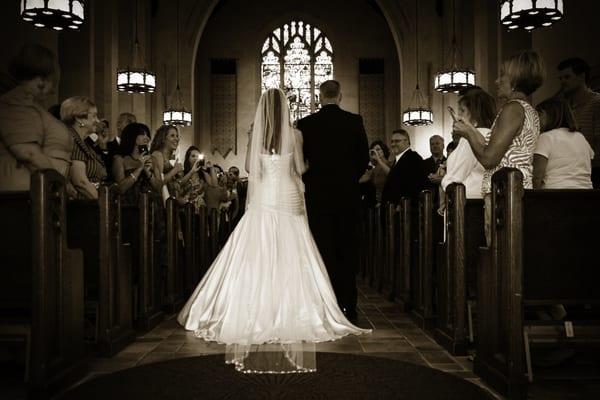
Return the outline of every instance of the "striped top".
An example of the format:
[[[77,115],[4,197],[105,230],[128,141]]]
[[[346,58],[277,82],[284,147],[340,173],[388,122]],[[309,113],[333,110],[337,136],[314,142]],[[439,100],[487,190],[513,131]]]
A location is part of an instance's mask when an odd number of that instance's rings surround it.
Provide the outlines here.
[[[86,176],[91,183],[99,183],[107,177],[107,173],[103,161],[99,155],[92,149],[80,138],[78,133],[74,129],[70,129],[74,143],[71,156],[73,161],[82,161],[86,166]]]
[[[491,169],[485,169],[482,184],[482,194],[485,195],[491,192],[491,178],[494,173],[500,169],[506,167],[519,169],[523,175],[523,182],[524,188],[529,189],[533,188],[532,180],[533,174],[533,155],[534,151],[540,131],[540,123],[537,111],[526,101],[517,99],[513,99],[508,102],[517,102],[524,108],[524,120],[521,132],[514,138],[508,149],[498,165]],[[502,109],[497,115],[492,128],[492,135],[497,120],[502,111]],[[489,142],[490,134],[486,139],[486,146]]]
[[[592,148],[595,154],[599,155],[592,160],[592,166],[596,167],[600,167],[600,94],[589,89],[587,101],[577,105],[572,105],[572,110],[580,132],[582,133]]]

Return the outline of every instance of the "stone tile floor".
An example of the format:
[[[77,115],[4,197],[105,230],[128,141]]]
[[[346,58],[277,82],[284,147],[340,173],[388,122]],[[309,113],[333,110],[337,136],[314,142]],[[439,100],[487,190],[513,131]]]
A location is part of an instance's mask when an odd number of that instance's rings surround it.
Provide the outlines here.
[[[361,354],[400,360],[434,368],[447,372],[468,380],[490,391],[497,399],[502,398],[489,390],[472,371],[472,361],[467,357],[453,357],[424,332],[415,325],[406,313],[402,312],[395,304],[385,300],[371,288],[360,285],[359,290],[359,315],[357,324],[361,327],[374,329],[371,335],[364,337],[348,336],[337,341],[317,344],[317,351]],[[91,372],[84,380],[92,378],[98,375],[149,363],[178,358],[224,353],[224,345],[206,342],[195,337],[192,332],[187,332],[178,326],[174,314],[153,330],[137,338],[135,342],[110,359],[93,359],[91,367]]]
[[[358,325],[365,328],[374,328],[373,333],[367,337],[349,336],[335,342],[317,344],[317,350],[327,352],[355,353],[400,360],[438,369],[465,379],[486,389],[497,399],[503,399],[492,391],[472,372],[473,362],[467,357],[453,357],[436,343],[433,339],[415,325],[407,314],[402,312],[396,305],[385,300],[371,288],[359,284],[359,312]],[[173,314],[153,330],[137,337],[133,343],[112,358],[96,358],[91,361],[90,372],[80,383],[97,376],[144,364],[177,358],[224,353],[224,346],[203,341],[194,337],[192,333],[184,331],[177,323]],[[553,379],[544,381],[538,380],[529,388],[529,400],[556,400],[600,398],[600,381],[564,380]],[[8,371],[0,368],[0,399],[25,399],[25,393],[22,381],[22,370],[12,368],[10,363]],[[585,376],[590,371],[584,363],[583,369],[574,375]]]

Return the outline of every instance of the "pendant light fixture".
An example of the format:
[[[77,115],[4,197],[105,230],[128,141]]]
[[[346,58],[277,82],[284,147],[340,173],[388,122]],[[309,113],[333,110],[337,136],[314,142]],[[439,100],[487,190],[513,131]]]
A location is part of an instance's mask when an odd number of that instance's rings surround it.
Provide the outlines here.
[[[47,27],[59,31],[66,29],[74,30],[78,30],[84,21],[84,0],[21,0],[21,18],[37,27]]]
[[[501,0],[500,16],[502,24],[508,27],[509,30],[523,29],[530,31],[540,27],[548,27],[563,18],[564,10],[563,0]]]
[[[444,93],[453,92],[457,93],[461,90],[475,85],[475,73],[469,69],[458,67],[458,60],[461,52],[456,39],[456,0],[453,0],[453,30],[452,43],[450,51],[450,58],[452,61],[451,67],[436,74],[434,81],[434,88],[436,91]]]
[[[171,106],[163,113],[163,121],[165,124],[185,126],[190,126],[192,122],[192,114],[184,106],[183,98],[181,93],[179,81],[179,18],[179,8],[180,0],[177,0],[177,18],[176,25],[177,29],[176,46],[176,89]]]
[[[419,32],[418,28],[419,24],[418,0],[415,0],[416,20],[416,87],[411,100],[411,106],[403,112],[403,116],[402,120],[405,125],[416,126],[421,126],[428,125],[433,123],[433,114],[431,110],[427,105],[425,98],[419,86]]]
[[[155,73],[145,68],[144,63],[143,51],[139,43],[137,30],[138,16],[138,5],[137,0],[135,2],[135,12],[134,29],[135,39],[131,57],[132,67],[128,66],[124,69],[117,70],[117,90],[130,93],[137,93],[142,94],[154,92],[156,85],[156,77]]]

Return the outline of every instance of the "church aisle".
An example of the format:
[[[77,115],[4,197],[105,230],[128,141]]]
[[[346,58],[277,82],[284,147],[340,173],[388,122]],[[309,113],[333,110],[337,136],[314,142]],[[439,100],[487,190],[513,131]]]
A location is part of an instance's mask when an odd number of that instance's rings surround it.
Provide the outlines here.
[[[387,301],[378,293],[365,285],[359,284],[359,315],[357,325],[363,328],[374,328],[373,334],[365,337],[349,336],[337,341],[317,344],[317,351],[324,352],[353,354],[388,358],[437,369],[465,379],[487,389],[480,379],[472,371],[473,362],[466,357],[454,357],[437,344],[433,339],[415,325],[407,314],[401,311],[394,303]],[[223,353],[225,346],[214,343],[209,343],[195,337],[193,333],[184,331],[177,323],[175,313],[150,332],[136,338],[135,342],[110,359],[100,358],[92,360],[90,373],[82,382],[102,375],[145,364],[182,358]],[[500,399],[499,395],[493,394],[496,398]]]

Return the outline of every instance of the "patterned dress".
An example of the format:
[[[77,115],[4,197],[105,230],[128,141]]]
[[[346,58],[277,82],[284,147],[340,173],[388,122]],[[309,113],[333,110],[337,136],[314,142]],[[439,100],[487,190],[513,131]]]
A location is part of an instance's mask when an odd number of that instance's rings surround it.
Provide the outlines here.
[[[499,164],[495,168],[484,170],[482,185],[482,194],[485,195],[491,192],[491,178],[494,173],[504,167],[519,169],[523,175],[523,180],[524,188],[529,189],[533,188],[532,182],[533,172],[533,157],[534,151],[540,132],[540,123],[537,111],[527,102],[522,100],[515,99],[508,102],[517,102],[524,108],[524,120],[521,132],[515,137]],[[492,132],[500,113],[497,115],[492,128]],[[490,134],[486,139],[486,146],[489,142]]]

